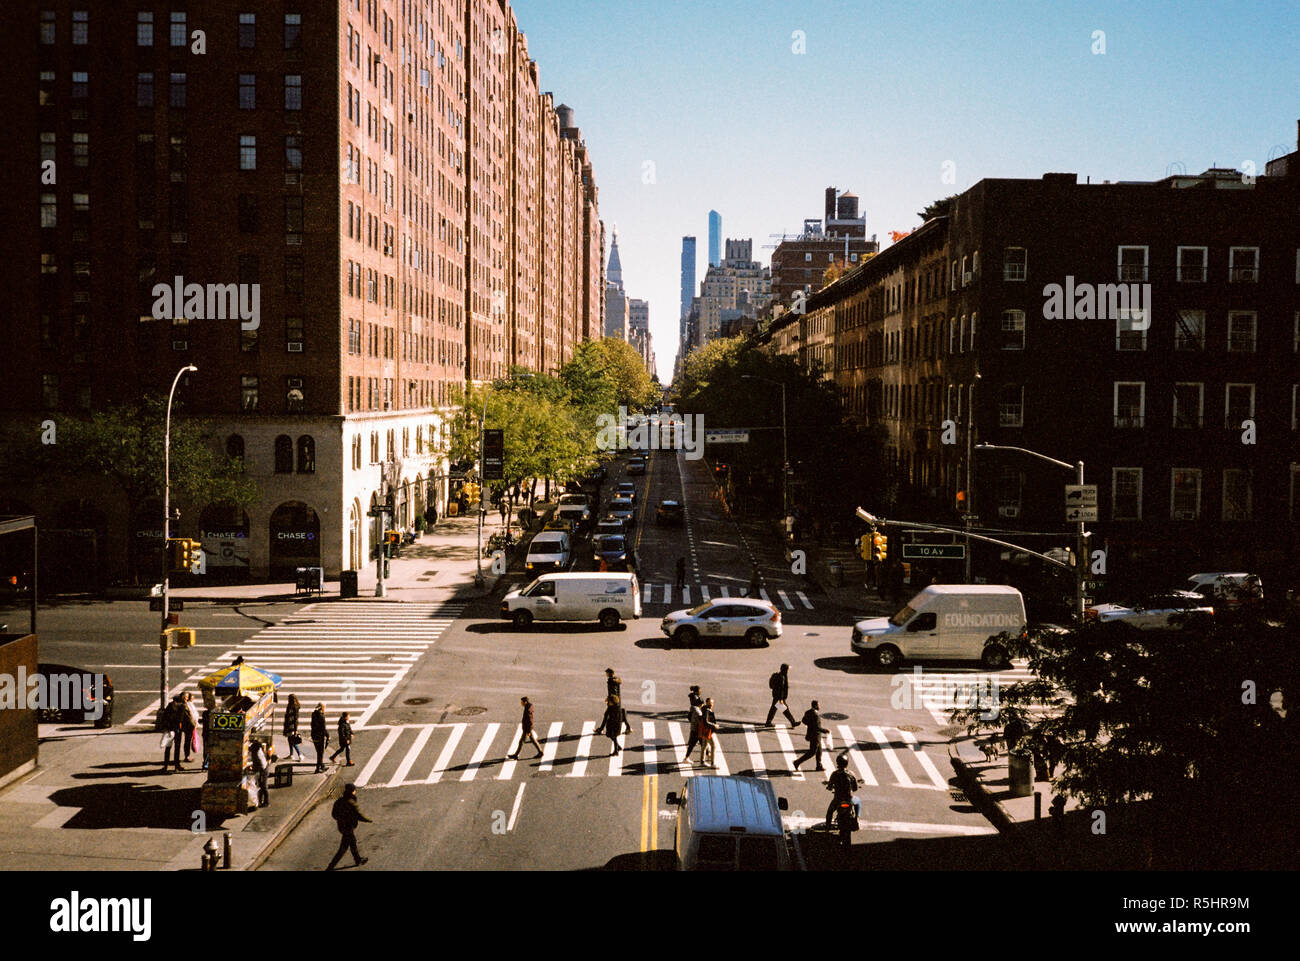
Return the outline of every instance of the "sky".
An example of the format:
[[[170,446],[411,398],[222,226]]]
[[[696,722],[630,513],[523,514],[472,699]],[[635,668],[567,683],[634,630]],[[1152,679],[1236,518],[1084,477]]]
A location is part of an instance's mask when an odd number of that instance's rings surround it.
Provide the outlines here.
[[[1073,172],[1093,180],[1152,180],[1214,166],[1263,171],[1266,160],[1296,150],[1300,95],[1300,0],[1244,2],[974,2],[795,0],[511,0],[531,55],[538,63],[541,89],[572,108],[592,158],[605,230],[617,226],[625,289],[631,297],[648,300],[659,377],[669,381],[676,351],[680,308],[681,237],[697,237],[696,294],[707,267],[708,211],[720,211],[723,238],[753,239],[755,259],[770,263],[772,234],[800,232],[804,218],[821,218],[826,186],[856,192],[868,229],[887,248],[890,232],[914,229],[924,205],[990,177],[1039,178],[1047,171]]]

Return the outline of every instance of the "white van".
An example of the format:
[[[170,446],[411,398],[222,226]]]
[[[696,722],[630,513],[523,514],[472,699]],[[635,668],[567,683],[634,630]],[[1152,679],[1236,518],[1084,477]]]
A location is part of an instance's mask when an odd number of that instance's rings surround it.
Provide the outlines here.
[[[527,571],[558,570],[566,570],[571,566],[572,558],[571,544],[569,535],[562,531],[543,531],[534,537],[528,549],[525,560],[525,566]]]
[[[766,779],[731,776],[695,776],[687,779],[681,793],[669,792],[666,799],[668,804],[679,806],[674,845],[679,870],[756,871],[791,870],[790,857],[780,812],[787,808],[786,798],[776,798],[772,784]]]
[[[543,575],[524,587],[507,592],[501,603],[501,617],[512,620],[516,627],[526,628],[534,621],[598,621],[606,629],[615,629],[621,620],[636,619],[641,616],[641,597],[639,585],[635,573],[553,573]]]
[[[1022,594],[1013,587],[1001,585],[936,584],[925,588],[893,617],[867,619],[856,623],[852,634],[851,649],[861,656],[871,658],[881,667],[894,667],[903,659],[943,659],[980,660],[987,669],[998,669],[1007,666],[1009,659],[1004,645],[991,641],[1001,633],[1023,637],[1027,624]]]
[[[1218,605],[1231,608],[1257,602],[1263,600],[1263,591],[1261,579],[1256,575],[1243,572],[1205,572],[1191,575],[1188,579],[1185,589],[1197,593]]]

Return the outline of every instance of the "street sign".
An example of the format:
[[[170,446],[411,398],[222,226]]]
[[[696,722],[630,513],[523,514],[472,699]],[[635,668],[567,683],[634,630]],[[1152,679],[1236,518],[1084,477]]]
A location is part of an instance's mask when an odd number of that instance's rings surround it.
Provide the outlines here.
[[[1065,505],[1067,509],[1076,508],[1096,508],[1098,504],[1098,485],[1065,485]]]
[[[162,598],[150,598],[150,611],[162,612],[163,608],[163,603]],[[175,612],[183,610],[185,603],[181,600],[172,598],[169,603],[169,611]]]
[[[1099,521],[1099,513],[1098,509],[1095,505],[1091,507],[1067,507],[1066,512],[1066,522],[1095,522]]]
[[[749,430],[735,429],[723,429],[705,430],[705,439],[707,444],[722,443],[749,443]]]
[[[504,480],[504,429],[485,429],[483,433],[483,476],[485,480]]]
[[[966,555],[965,546],[958,544],[917,544],[903,544],[903,559],[964,559]]]
[[[378,505],[367,510],[367,516],[372,517],[383,517],[387,511],[383,505]]]

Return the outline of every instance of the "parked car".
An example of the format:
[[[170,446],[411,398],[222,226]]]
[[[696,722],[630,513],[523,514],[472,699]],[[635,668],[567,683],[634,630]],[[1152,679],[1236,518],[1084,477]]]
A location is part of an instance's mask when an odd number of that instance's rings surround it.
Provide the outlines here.
[[[507,592],[501,603],[501,616],[512,621],[517,628],[526,628],[534,621],[598,621],[606,629],[615,629],[622,620],[639,618],[641,613],[641,594],[635,573],[552,573],[543,575],[524,587]]]
[[[631,552],[625,536],[621,534],[602,535],[595,539],[593,546],[593,560],[599,565],[603,560],[608,570],[627,570],[630,562]]]
[[[543,526],[543,531],[560,531],[568,534],[572,537],[576,537],[578,525],[576,521],[572,519],[559,516],[554,516]]]
[[[674,611],[665,616],[661,624],[661,631],[669,638],[686,645],[692,644],[701,636],[744,638],[751,646],[761,647],[771,639],[781,636],[782,630],[780,612],[774,605],[761,599],[739,598],[719,598],[686,610]]]
[[[592,497],[584,492],[571,492],[561,496],[558,501],[558,507],[577,505],[590,508]]]
[[[525,558],[525,566],[528,571],[558,570],[563,571],[568,569],[572,562],[571,540],[569,534],[563,531],[544,530],[533,538]]]
[[[627,468],[627,473],[629,476],[636,475],[644,475],[646,472],[646,461],[639,456],[630,459]]]
[[[1189,591],[1171,591],[1141,598],[1129,604],[1108,603],[1095,605],[1085,610],[1085,617],[1103,623],[1123,623],[1140,630],[1175,630],[1198,626],[1214,615],[1214,609],[1201,594]]]
[[[585,530],[591,521],[593,513],[589,506],[583,502],[560,503],[554,516],[555,518],[572,522],[575,526],[575,533]]]
[[[37,673],[44,678],[45,706],[37,709],[37,720],[46,723],[93,723],[96,728],[112,727],[114,692],[111,679],[108,675],[62,664],[38,663]],[[97,692],[102,698],[102,707],[95,688],[101,684],[102,688]]]
[[[636,520],[636,513],[634,504],[630,499],[617,497],[609,503],[609,514],[619,518],[625,520],[629,527],[635,526]]]
[[[616,487],[613,493],[613,497],[627,497],[635,504],[637,497],[636,488],[634,482],[628,481],[622,481]]]
[[[1187,581],[1186,590],[1194,592],[1205,598],[1211,604],[1228,608],[1235,608],[1260,602],[1264,597],[1261,579],[1257,575],[1240,572],[1227,573],[1223,572],[1209,572],[1190,575]]]
[[[682,503],[672,500],[663,500],[658,506],[656,514],[657,523],[664,525],[680,525],[684,519],[684,511]]]

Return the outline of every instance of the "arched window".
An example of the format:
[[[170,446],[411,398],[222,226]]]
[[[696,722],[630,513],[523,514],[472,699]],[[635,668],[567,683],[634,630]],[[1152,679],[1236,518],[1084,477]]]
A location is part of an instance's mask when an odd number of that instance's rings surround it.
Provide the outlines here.
[[[278,435],[275,441],[274,452],[274,472],[278,474],[287,474],[293,472],[293,441],[288,435]]]
[[[315,450],[314,439],[309,435],[303,435],[298,438],[298,469],[298,473],[315,473]]]
[[[236,434],[231,434],[226,441],[226,451],[228,459],[242,462],[245,456],[245,443],[242,435]]]

